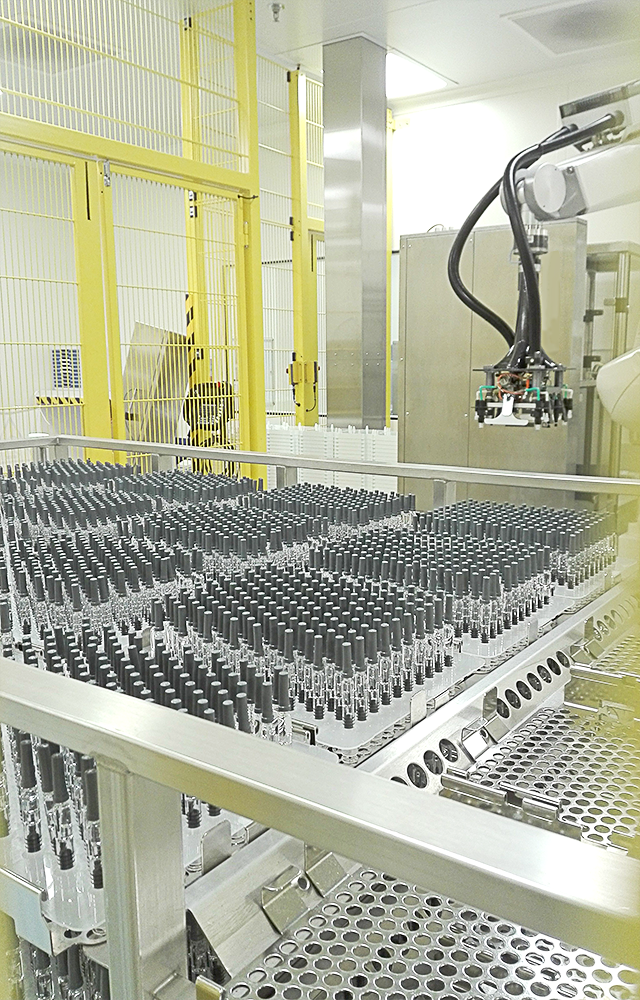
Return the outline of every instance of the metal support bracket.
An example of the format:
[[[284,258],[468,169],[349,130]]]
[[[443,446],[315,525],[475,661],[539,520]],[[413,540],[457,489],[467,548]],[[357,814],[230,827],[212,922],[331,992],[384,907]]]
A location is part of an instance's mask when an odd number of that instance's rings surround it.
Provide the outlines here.
[[[145,1000],[174,976],[187,978],[186,926],[180,797],[178,792],[129,772],[120,765],[98,758],[98,775],[105,884],[105,908],[112,996],[132,1000]]]
[[[276,485],[278,489],[297,484],[298,479],[298,469],[286,466],[276,466]]]
[[[281,933],[309,909],[307,898],[310,888],[310,882],[306,874],[294,866],[290,866],[286,869],[270,884],[263,886],[261,894],[261,903],[263,911],[276,929]]]
[[[461,737],[461,744],[466,754],[475,761],[488,749],[497,742],[490,734],[484,723],[484,719],[480,719],[479,722],[469,726],[462,730]]]
[[[334,889],[336,885],[346,877],[347,873],[333,853],[325,850],[305,845],[305,870],[309,879],[321,896],[325,896]]]
[[[25,939],[46,953],[52,953],[52,944],[49,926],[42,913],[41,906],[44,891],[22,877],[5,868],[0,868],[0,911],[6,913],[13,919],[18,937]]]
[[[497,689],[495,686],[485,693],[483,700],[482,713],[483,727],[494,741],[498,742],[511,728],[501,716],[497,713],[497,702],[498,700]]]
[[[456,482],[442,479],[433,479],[433,507],[436,508],[450,505],[456,503]]]
[[[467,804],[471,804],[517,821],[569,837],[575,840],[581,840],[581,826],[559,819],[557,806],[529,797],[522,797],[508,788],[497,788],[483,787],[467,778],[444,773],[441,778],[442,786],[441,795]]]

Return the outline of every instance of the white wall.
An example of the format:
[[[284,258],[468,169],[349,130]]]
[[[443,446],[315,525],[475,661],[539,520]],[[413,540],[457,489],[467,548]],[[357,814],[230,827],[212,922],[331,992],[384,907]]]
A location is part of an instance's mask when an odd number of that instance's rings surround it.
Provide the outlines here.
[[[405,115],[396,112],[397,129],[393,137],[392,170],[394,247],[398,247],[400,235],[424,232],[437,224],[457,229],[482,195],[502,173],[509,158],[518,151],[546,136],[559,127],[558,106],[566,101],[634,79],[631,67],[608,63],[599,69],[597,63],[574,72],[571,76],[513,82],[513,92],[487,96],[468,94],[463,102],[437,106],[440,101]],[[588,218],[588,238],[590,242],[629,240],[640,242],[640,202],[633,205],[592,214]],[[497,201],[483,217],[482,225],[506,224],[506,216]],[[557,155],[556,160],[573,155],[570,151]]]

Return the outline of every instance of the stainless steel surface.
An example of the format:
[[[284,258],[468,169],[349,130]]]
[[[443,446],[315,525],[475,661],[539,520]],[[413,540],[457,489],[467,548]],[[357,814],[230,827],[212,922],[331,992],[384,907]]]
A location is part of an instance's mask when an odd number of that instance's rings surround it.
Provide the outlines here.
[[[173,975],[186,977],[187,971],[180,793],[130,772],[123,764],[106,760],[101,754],[98,758],[98,768],[105,895],[106,927],[112,996],[135,999],[152,997],[156,988]]]
[[[591,619],[598,620],[626,603],[629,599],[623,586],[619,585],[592,602],[589,606],[559,621],[552,630],[474,683],[402,736],[361,765],[360,769],[387,776],[404,774],[409,763],[416,760],[426,747],[437,750],[441,739],[458,741],[462,729],[482,719],[486,699],[493,693],[514,687],[517,680],[525,677],[532,668],[553,656],[558,663],[557,651],[569,651],[584,640],[585,624]],[[553,673],[551,681],[545,689],[545,698],[560,693],[562,686],[569,679],[560,662],[561,673]],[[523,719],[531,712],[526,707],[519,718]]]
[[[297,484],[297,469],[292,467],[276,466],[276,488],[282,488]]]
[[[186,335],[136,322],[132,333],[123,374],[123,388],[127,429],[133,438],[151,441],[159,430],[171,440],[175,438],[183,402],[189,386],[188,345]]]
[[[574,473],[580,460],[584,413],[577,385],[582,370],[582,345],[585,296],[586,224],[582,221],[549,223],[549,253],[543,258],[541,276],[543,345],[550,355],[570,368],[566,381],[575,390],[573,419],[567,425],[538,432],[500,427],[480,428],[474,417],[475,394],[485,377],[478,369],[501,358],[506,348],[501,336],[458,301],[447,281],[447,258],[455,235],[453,231],[405,236],[401,238],[400,345],[398,385],[398,457],[403,462],[450,462],[460,465],[521,469],[543,473]],[[509,227],[479,228],[466,245],[461,264],[461,276],[474,293],[511,323],[515,321],[517,298],[517,267],[510,259],[513,241]],[[516,502],[548,502],[550,497],[514,489],[500,494],[501,499]],[[405,480],[404,491],[417,493],[419,507],[431,506],[431,490],[422,484]],[[475,482],[471,494],[481,499],[497,499],[495,491],[477,487]]]
[[[587,843],[637,858],[640,853],[640,741],[637,723],[639,702],[637,684],[616,684],[616,679],[635,681],[640,670],[640,659],[636,631],[638,603],[627,591],[617,588],[568,620],[563,637],[555,630],[516,659],[461,696],[362,766],[393,781],[416,786],[416,795],[426,804],[431,792]]]
[[[51,950],[50,932],[41,910],[42,890],[25,879],[5,867],[0,867],[0,911],[11,916],[15,924],[16,934],[32,943],[48,954]]]
[[[601,953],[640,965],[639,863],[529,827],[516,828],[510,820],[434,797],[426,810],[413,791],[364,773],[342,768],[242,734],[101,689],[2,661],[3,684],[0,696],[0,718],[10,724],[81,751],[124,764],[133,773],[227,808],[293,835],[317,847],[323,847],[453,897]],[[108,811],[101,818],[105,828],[114,818]],[[631,954],[626,933],[635,934]],[[70,684],[75,684],[74,697],[69,699]],[[584,880],[585,865],[591,878]]]
[[[386,285],[387,278],[386,167],[386,142],[385,49],[360,35],[323,46],[326,304],[327,414],[331,424],[383,428],[386,416]]]
[[[577,837],[600,846],[625,851],[637,851],[640,811],[637,807],[640,790],[640,745],[636,723],[623,723],[609,708],[598,711],[563,706],[555,708],[540,709],[523,724],[482,755],[466,773],[466,778],[482,792],[488,789],[501,793],[505,799],[529,801],[546,806],[556,815],[559,822],[573,828]]]
[[[186,893],[187,911],[197,922],[226,973],[233,978],[246,964],[250,955],[256,956],[276,942],[278,934],[261,905],[260,893],[256,889],[277,878],[286,869],[294,865],[299,870],[304,870],[304,844],[271,829],[234,856],[218,871],[211,872],[188,887]],[[314,892],[311,905],[315,906],[320,897]]]
[[[265,1000],[276,996],[288,1000],[326,1000],[330,997],[351,1000],[356,997],[368,1000],[422,1000],[468,996],[575,998],[606,997],[628,1000],[635,995],[640,974],[519,926],[393,876],[366,868],[351,875],[311,913],[304,916],[258,961],[250,964],[227,988],[230,1000]]]
[[[477,485],[539,489],[555,491],[567,491],[636,496],[640,495],[640,480],[591,477],[486,469],[460,466],[432,465],[412,463],[359,463],[334,460],[307,459],[301,456],[286,456],[263,453],[201,448],[153,443],[153,452],[162,455],[172,455],[182,459],[192,457],[240,463],[323,470],[368,475],[398,477],[407,480],[439,480]],[[149,443],[100,438],[61,436],[57,438],[38,438],[29,445],[43,447],[45,440],[49,446],[65,445],[75,448],[81,447],[149,454]],[[11,450],[18,445],[10,441],[2,443],[0,450]]]
[[[170,980],[160,986],[153,995],[153,1000],[198,1000],[199,996],[196,990],[197,985],[181,977],[172,977]],[[207,994],[202,994],[202,996],[207,996]]]
[[[599,672],[609,673],[621,676],[640,677],[640,636],[637,631],[628,633],[616,644],[593,663],[593,669]]]

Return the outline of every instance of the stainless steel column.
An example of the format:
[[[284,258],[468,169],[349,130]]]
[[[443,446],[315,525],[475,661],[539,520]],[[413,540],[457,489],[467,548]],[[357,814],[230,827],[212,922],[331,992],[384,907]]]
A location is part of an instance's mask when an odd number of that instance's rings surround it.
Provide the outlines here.
[[[330,424],[380,428],[385,426],[386,374],[386,265],[387,243],[386,214],[386,136],[385,49],[361,37],[324,45],[325,255],[326,263],[327,410]]]

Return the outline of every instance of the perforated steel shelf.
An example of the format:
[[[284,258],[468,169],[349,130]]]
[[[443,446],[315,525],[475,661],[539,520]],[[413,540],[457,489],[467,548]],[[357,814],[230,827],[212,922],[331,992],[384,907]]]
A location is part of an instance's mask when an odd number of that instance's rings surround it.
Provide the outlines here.
[[[631,632],[592,664],[593,668],[601,672],[627,675],[636,677],[640,676],[640,636],[635,633]]]
[[[579,827],[582,839],[604,847],[628,850],[640,831],[640,737],[637,726],[623,724],[611,713],[583,711],[565,706],[557,709],[542,709],[481,757],[465,776],[481,787],[497,789],[546,803],[557,808],[559,821]]]
[[[405,1000],[460,1000],[464,998],[604,998],[626,1000],[637,995],[640,973],[607,962],[597,956],[407,884],[387,875],[364,869],[347,878],[313,910],[294,924],[274,947],[227,985],[225,995],[234,1000]]]

